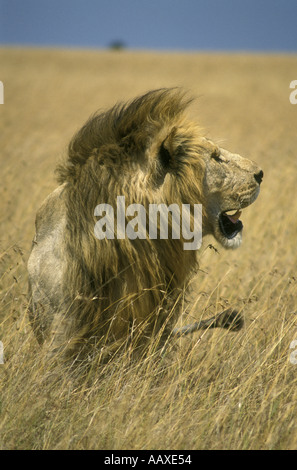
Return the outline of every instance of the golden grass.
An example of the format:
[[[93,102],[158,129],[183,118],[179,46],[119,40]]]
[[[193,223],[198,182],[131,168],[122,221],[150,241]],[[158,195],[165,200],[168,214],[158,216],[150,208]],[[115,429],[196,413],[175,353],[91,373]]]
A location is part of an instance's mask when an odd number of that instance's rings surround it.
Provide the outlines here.
[[[0,106],[1,150],[1,173],[0,338],[4,346],[5,362],[0,368],[0,449],[294,449],[297,445],[297,366],[290,362],[290,344],[297,336],[297,205],[296,201],[297,147],[297,107],[289,103],[289,83],[296,78],[296,57],[290,56],[143,53],[139,52],[103,52],[1,49],[0,53],[1,77],[5,91],[5,104]],[[177,85],[185,87],[199,97],[190,112],[206,129],[206,133],[230,150],[256,160],[265,171],[262,192],[254,205],[243,212],[244,242],[240,250],[225,252],[212,239],[207,240],[201,256],[201,270],[192,285],[192,302],[188,315],[192,318],[208,317],[228,305],[237,306],[245,316],[245,327],[236,334],[220,330],[207,331],[179,341],[177,349],[169,352],[160,362],[152,354],[142,361],[129,365],[128,357],[122,357],[103,367],[94,363],[83,381],[72,380],[47,363],[32,334],[26,312],[27,273],[26,264],[34,231],[35,213],[42,200],[56,185],[53,172],[72,135],[92,112],[154,88]],[[189,317],[182,317],[182,323],[189,323]],[[206,246],[212,243],[219,252]]]

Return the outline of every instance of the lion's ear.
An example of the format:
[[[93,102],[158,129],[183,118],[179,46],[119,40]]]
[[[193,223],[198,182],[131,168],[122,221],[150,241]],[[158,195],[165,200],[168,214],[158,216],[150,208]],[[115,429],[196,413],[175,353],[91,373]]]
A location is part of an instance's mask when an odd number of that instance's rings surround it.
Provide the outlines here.
[[[176,132],[177,131],[176,127],[174,127],[169,134],[163,141],[160,147],[159,152],[159,159],[162,167],[165,171],[169,171],[174,167],[175,163],[175,148],[174,144]]]
[[[163,141],[160,147],[159,152],[159,158],[162,168],[166,170],[170,168],[170,166],[172,159],[171,155],[169,151],[165,145],[165,141]]]

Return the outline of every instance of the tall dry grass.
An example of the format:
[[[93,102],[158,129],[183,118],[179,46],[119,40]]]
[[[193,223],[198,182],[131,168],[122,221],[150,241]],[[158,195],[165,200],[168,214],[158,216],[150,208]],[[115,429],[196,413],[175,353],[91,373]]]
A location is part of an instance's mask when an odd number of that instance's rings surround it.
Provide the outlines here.
[[[296,201],[297,145],[297,107],[289,103],[289,83],[296,78],[296,57],[271,56],[89,52],[3,49],[0,53],[0,77],[5,89],[5,104],[0,106],[1,128],[1,177],[0,339],[3,343],[5,363],[0,368],[0,449],[292,449],[297,447],[297,366],[290,362],[291,344],[297,337],[297,205]],[[207,240],[200,254],[200,271],[191,286],[191,300],[181,322],[209,316],[230,305],[239,308],[245,320],[244,328],[236,333],[220,330],[205,331],[180,340],[160,358],[154,352],[154,344],[146,358],[132,364],[124,354],[105,366],[93,362],[81,380],[66,375],[64,370],[49,363],[35,341],[28,322],[26,288],[27,280],[26,265],[34,230],[34,215],[41,201],[55,186],[53,171],[72,134],[97,107],[104,107],[152,88],[177,85],[184,86],[200,97],[191,112],[205,126],[208,135],[223,142],[223,146],[255,160],[262,166],[265,175],[261,194],[255,204],[243,212],[244,242],[239,250],[226,252],[211,239]]]

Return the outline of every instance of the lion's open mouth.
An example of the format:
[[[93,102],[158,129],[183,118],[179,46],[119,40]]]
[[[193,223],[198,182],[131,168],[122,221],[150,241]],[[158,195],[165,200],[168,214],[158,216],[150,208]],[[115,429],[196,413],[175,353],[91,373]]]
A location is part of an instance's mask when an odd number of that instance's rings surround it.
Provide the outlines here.
[[[240,210],[232,210],[234,211],[229,210],[229,211],[222,212],[219,217],[219,226],[222,233],[226,238],[231,239],[235,237],[243,228],[243,224],[242,223],[239,219],[241,212]]]

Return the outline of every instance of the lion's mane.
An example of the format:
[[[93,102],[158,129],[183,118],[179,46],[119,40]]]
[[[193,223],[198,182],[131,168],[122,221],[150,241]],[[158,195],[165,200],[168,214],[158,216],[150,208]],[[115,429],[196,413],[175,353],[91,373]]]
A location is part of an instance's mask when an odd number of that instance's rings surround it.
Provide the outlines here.
[[[94,235],[94,209],[97,204],[107,203],[115,207],[117,195],[125,195],[126,204],[140,203],[147,207],[149,203],[183,203],[193,199],[200,203],[201,180],[194,178],[191,167],[191,150],[193,143],[193,125],[185,121],[184,112],[191,101],[178,89],[161,89],[147,94],[125,105],[118,105],[106,112],[94,114],[70,142],[67,160],[58,167],[57,172],[60,183],[65,183],[65,195],[67,214],[65,241],[68,268],[64,276],[67,292],[68,314],[71,318],[69,335],[83,341],[92,337],[94,341],[117,345],[125,338],[134,338],[137,344],[149,340],[157,331],[161,339],[166,337],[176,319],[186,283],[196,266],[196,253],[183,251],[182,240],[123,240],[119,239],[98,241]],[[203,172],[202,163],[196,160],[194,165],[201,165],[200,172],[202,179]],[[179,166],[186,154],[188,163]]]

